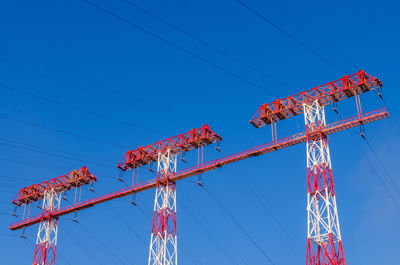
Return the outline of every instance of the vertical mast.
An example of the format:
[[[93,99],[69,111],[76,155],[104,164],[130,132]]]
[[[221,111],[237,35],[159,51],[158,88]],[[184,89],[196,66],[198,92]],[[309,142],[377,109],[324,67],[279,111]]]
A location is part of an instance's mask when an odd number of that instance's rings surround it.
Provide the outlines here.
[[[344,255],[338,217],[331,165],[330,155],[327,136],[322,132],[326,126],[324,108],[320,106],[317,99],[312,104],[303,104],[307,139],[307,223],[308,227],[307,252],[307,265],[345,265],[346,263]]]
[[[54,188],[45,191],[43,199],[42,212],[41,220],[38,232],[33,261],[32,265],[55,265],[56,250],[58,221],[58,217],[53,218],[52,213],[60,208],[61,197],[61,193],[57,193]]]
[[[176,208],[176,183],[171,181],[168,179],[176,174],[176,155],[171,153],[170,148],[164,153],[158,153],[158,161],[157,184],[155,197],[152,229],[148,265],[177,265],[177,241]]]

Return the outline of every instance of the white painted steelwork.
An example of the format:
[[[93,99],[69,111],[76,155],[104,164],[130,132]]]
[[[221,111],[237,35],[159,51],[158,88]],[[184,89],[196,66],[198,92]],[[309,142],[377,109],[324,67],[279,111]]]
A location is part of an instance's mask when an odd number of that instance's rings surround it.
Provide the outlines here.
[[[153,221],[148,264],[151,265],[177,265],[177,244],[176,221],[176,187],[175,182],[170,181],[170,177],[176,176],[177,155],[171,153],[169,149],[165,154],[158,153],[158,167],[157,184],[154,205]]]
[[[303,104],[307,138],[307,184],[308,188],[307,199],[307,233],[308,237],[307,264],[316,264],[321,265],[330,264],[346,264],[343,252],[339,222],[332,171],[330,155],[327,137],[323,132],[326,126],[325,113],[324,109],[317,100],[310,104]],[[337,247],[334,245],[338,243]]]

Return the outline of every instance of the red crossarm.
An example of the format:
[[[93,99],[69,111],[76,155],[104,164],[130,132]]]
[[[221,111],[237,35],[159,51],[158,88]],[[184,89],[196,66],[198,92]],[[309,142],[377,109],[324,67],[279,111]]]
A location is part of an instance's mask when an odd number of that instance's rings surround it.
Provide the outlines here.
[[[254,116],[249,122],[257,128],[303,113],[303,103],[311,103],[317,99],[322,106],[331,104],[362,93],[382,87],[382,82],[361,70],[356,73],[317,87],[313,88],[283,99],[278,99],[273,102],[268,104],[264,104],[259,108]]]
[[[306,141],[306,132],[302,132],[297,134],[268,143],[234,154],[191,167],[177,172],[177,174],[170,178],[170,181],[175,181],[193,176],[198,174],[216,169],[228,164],[252,157],[264,154],[298,144]],[[63,216],[64,215],[91,207],[103,202],[126,196],[156,187],[157,183],[157,179],[150,179],[148,181],[107,194],[67,206],[51,214],[55,217]],[[389,117],[389,112],[384,108],[350,118],[327,125],[323,131],[326,135],[378,120]],[[10,225],[10,230],[17,230],[40,222],[41,214],[18,222]]]
[[[217,142],[222,140],[222,138],[211,130],[207,124],[199,128],[190,130],[190,131],[177,136],[172,137],[147,146],[137,148],[136,150],[129,150],[124,156],[117,166],[119,168],[124,171],[135,168],[157,161],[159,152],[163,153],[169,149],[170,149],[172,153],[176,154],[192,150],[196,148]]]
[[[74,188],[82,186],[97,181],[96,177],[88,171],[87,167],[83,167],[78,170],[74,170],[67,174],[45,181],[41,183],[32,185],[28,187],[25,187],[20,190],[15,198],[12,202],[16,205],[20,206],[24,204],[31,203],[39,200],[43,198],[45,191],[54,188],[56,192],[60,192],[70,190]]]

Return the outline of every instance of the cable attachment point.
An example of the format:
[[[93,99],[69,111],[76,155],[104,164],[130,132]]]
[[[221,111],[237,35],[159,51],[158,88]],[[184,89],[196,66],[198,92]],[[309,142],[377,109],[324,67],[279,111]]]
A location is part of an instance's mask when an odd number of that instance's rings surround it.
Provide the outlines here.
[[[137,206],[138,206],[136,202],[136,193],[134,193],[133,195],[132,193],[132,198],[130,202],[132,205]]]
[[[17,212],[17,206],[14,206],[14,210],[11,214],[12,216],[17,217],[18,217]]]
[[[64,192],[62,195],[61,199],[67,201],[68,201],[67,194],[67,192]]]
[[[95,192],[94,187],[94,183],[91,183],[91,187],[90,185],[89,190],[90,191],[94,193]]]
[[[198,177],[198,181],[195,183],[198,185],[203,188],[204,188],[204,186],[202,182],[202,174],[199,174]]]
[[[339,113],[337,109],[337,104],[336,100],[333,104],[333,110],[336,114],[340,114]]]
[[[153,163],[150,163],[148,170],[153,173],[155,173],[153,169]]]
[[[25,233],[26,227],[24,227],[24,228],[21,235],[20,234],[20,238],[25,239],[27,239],[27,236],[26,238]]]
[[[383,96],[382,95],[382,87],[379,87],[377,93],[379,97],[383,100],[384,100]]]
[[[219,152],[222,152],[220,146],[220,142],[217,142],[216,147],[215,145],[215,149]]]
[[[123,175],[123,172],[121,171],[120,170],[119,175],[117,179],[118,180],[124,183],[126,182],[122,179]]]
[[[72,220],[74,222],[78,224],[79,224],[79,222],[77,218],[77,212],[75,212],[74,217]]]
[[[366,139],[366,138],[364,134],[365,131],[364,124],[361,124],[359,128],[360,128],[360,135],[365,141]]]
[[[185,158],[185,153],[182,153],[182,155],[179,159],[185,163],[187,163],[186,159]]]

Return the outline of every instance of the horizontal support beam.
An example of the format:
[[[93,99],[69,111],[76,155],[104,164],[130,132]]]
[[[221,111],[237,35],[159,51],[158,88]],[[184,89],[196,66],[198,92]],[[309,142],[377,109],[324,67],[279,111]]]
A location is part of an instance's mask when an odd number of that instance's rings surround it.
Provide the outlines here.
[[[335,103],[353,96],[373,90],[382,87],[382,84],[380,80],[360,70],[360,71],[356,73],[331,82],[282,99],[278,99],[273,102],[268,104],[264,104],[259,108],[254,116],[250,121],[252,125],[258,128],[303,113],[303,104],[308,104],[317,100],[320,105],[324,106]]]
[[[19,206],[37,201],[43,199],[47,190],[54,189],[58,193],[80,187],[97,181],[96,177],[88,171],[87,167],[83,167],[78,170],[74,170],[67,174],[36,184],[30,185],[32,186],[22,188],[18,193],[12,203]]]
[[[193,129],[188,132],[169,138],[147,146],[143,146],[133,150],[129,150],[124,156],[117,166],[120,170],[126,171],[149,164],[158,160],[158,153],[163,153],[169,150],[172,154],[177,154],[189,151],[204,146],[221,141],[222,137],[212,131],[207,124],[197,129]]]
[[[172,181],[176,181],[219,168],[225,165],[252,157],[261,155],[301,143],[306,141],[306,132],[302,132],[297,134],[268,143],[234,154],[194,166],[180,171],[174,176],[169,179]],[[80,202],[64,207],[53,213],[53,217],[59,217],[67,214],[85,209],[107,201],[123,197],[150,189],[155,188],[157,183],[155,178],[144,182],[107,194]],[[386,118],[390,115],[385,108],[383,108],[347,119],[329,124],[323,131],[326,135],[385,118]],[[38,215],[27,219],[22,220],[16,223],[11,224],[9,228],[12,230],[17,230],[40,222],[42,216]]]

